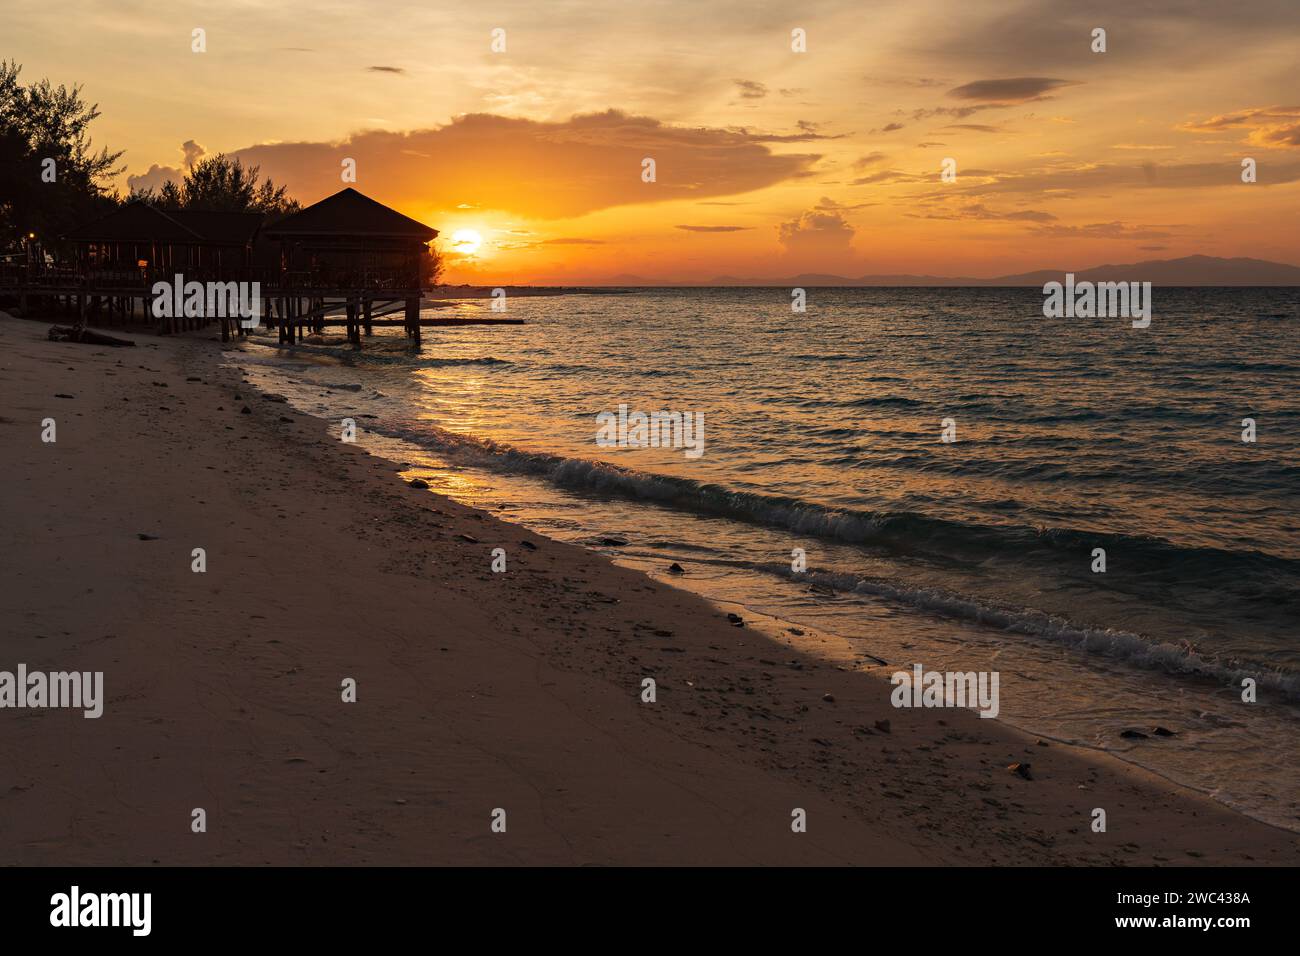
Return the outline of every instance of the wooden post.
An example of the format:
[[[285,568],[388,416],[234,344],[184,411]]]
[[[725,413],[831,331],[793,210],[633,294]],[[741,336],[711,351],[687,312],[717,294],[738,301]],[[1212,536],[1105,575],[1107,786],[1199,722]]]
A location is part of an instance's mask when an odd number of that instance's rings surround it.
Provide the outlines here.
[[[420,300],[418,296],[405,299],[405,323],[407,330],[407,335],[418,345],[420,341],[421,333],[419,321],[419,310]]]
[[[364,321],[364,328],[365,334],[368,338],[373,335],[372,315],[373,299],[369,294],[366,294],[363,301]]]

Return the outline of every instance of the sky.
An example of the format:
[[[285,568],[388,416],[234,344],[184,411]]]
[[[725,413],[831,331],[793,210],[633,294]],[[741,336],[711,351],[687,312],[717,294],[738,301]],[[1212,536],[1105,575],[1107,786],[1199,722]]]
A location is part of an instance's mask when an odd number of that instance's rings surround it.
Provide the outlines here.
[[[720,276],[772,279],[801,274],[991,276],[1202,254],[1300,262],[1300,4],[1292,0],[959,0],[784,0],[651,0],[440,3],[226,0],[62,0],[57,4],[7,4],[3,54],[24,65],[23,80],[78,84],[103,113],[91,129],[95,144],[126,150],[118,188],[158,185],[201,156],[224,152],[254,163],[306,205],[349,185],[438,229],[451,282],[577,284],[642,280],[696,282]],[[343,181],[344,160],[355,160],[356,183]],[[1256,182],[1242,182],[1245,159],[1254,160]],[[194,51],[194,30],[203,30],[204,52]]]

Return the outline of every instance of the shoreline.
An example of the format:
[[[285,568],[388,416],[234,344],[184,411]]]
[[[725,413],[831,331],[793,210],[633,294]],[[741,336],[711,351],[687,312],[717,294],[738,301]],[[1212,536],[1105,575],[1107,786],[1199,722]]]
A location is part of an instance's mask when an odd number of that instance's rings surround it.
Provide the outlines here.
[[[4,556],[13,639],[0,665],[105,671],[105,716],[92,722],[62,712],[0,713],[15,725],[0,751],[21,779],[6,796],[6,863],[322,863],[1223,864],[1300,862],[1300,840],[1108,754],[1051,744],[963,710],[894,710],[887,683],[804,651],[813,636],[734,627],[703,597],[399,481],[397,465],[337,439],[331,425],[252,391],[204,334],[166,338],[132,333],[135,350],[45,342],[45,324],[2,317],[6,515],[16,543]],[[38,424],[48,414],[59,420],[58,443],[41,444]],[[510,815],[506,834],[490,832],[490,812],[500,806]],[[357,704],[340,701],[339,680],[357,679]],[[1091,808],[1107,809],[1108,832],[1090,832]],[[790,833],[793,807],[807,810],[808,833]],[[508,572],[490,572],[493,547],[506,548]],[[191,548],[205,547],[208,570],[191,573]],[[191,833],[190,812],[204,807],[208,833]],[[641,680],[657,681],[656,703],[640,703]],[[1032,763],[1032,780],[1007,771],[1011,763]]]

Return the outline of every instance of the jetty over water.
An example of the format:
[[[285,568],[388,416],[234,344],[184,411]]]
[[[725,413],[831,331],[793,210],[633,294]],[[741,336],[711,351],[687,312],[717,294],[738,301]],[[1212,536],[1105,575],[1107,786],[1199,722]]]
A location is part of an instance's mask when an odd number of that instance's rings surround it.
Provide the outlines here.
[[[81,326],[90,319],[109,326],[137,321],[153,321],[163,334],[220,324],[223,342],[247,333],[238,316],[225,309],[153,309],[158,284],[199,283],[223,296],[240,291],[240,302],[255,302],[257,324],[277,328],[280,342],[292,344],[327,327],[345,327],[349,341],[357,345],[377,327],[402,325],[408,338],[418,344],[421,326],[523,323],[519,318],[420,319],[420,297],[432,285],[430,244],[439,231],[348,188],[299,211],[279,217],[243,212],[168,210],[136,200],[61,237],[73,251],[71,260],[52,265],[44,255],[29,255],[27,262],[0,266],[0,293],[17,297],[22,314],[38,307],[73,313]]]

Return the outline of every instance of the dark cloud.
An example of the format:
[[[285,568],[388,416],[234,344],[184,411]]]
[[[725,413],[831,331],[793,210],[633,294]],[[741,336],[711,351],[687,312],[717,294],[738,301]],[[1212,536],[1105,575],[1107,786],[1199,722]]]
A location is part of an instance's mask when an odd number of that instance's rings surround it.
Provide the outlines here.
[[[742,99],[760,99],[766,97],[768,93],[768,88],[760,82],[742,79],[735,79],[734,82],[738,88],[739,94]]]
[[[1040,99],[1048,93],[1064,87],[1078,85],[1075,81],[1043,77],[1017,77],[1013,78],[981,80],[965,84],[949,91],[947,95],[960,99],[992,103],[1019,103]]]
[[[373,65],[366,67],[367,71],[394,74],[405,74],[406,70],[403,68],[385,65]]]

